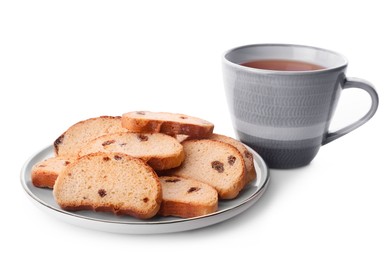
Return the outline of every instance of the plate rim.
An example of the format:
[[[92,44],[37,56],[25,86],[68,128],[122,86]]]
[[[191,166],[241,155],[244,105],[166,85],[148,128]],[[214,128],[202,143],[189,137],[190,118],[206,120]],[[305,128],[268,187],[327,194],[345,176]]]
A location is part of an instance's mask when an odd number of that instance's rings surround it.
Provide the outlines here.
[[[239,203],[206,215],[190,218],[179,218],[171,220],[160,221],[154,221],[144,220],[141,222],[134,222],[126,220],[109,220],[86,216],[56,208],[47,203],[37,196],[33,192],[27,185],[28,180],[26,179],[29,169],[27,169],[33,160],[40,155],[53,153],[53,145],[49,145],[42,149],[41,149],[32,155],[28,159],[23,165],[20,175],[20,179],[23,189],[32,200],[47,209],[51,210],[60,215],[72,218],[72,220],[78,220],[89,221],[102,224],[123,225],[135,226],[139,227],[143,226],[179,225],[188,222],[192,222],[202,220],[214,219],[223,214],[226,214],[232,211],[235,211],[251,202],[253,203],[243,210],[227,218],[222,219],[218,221],[214,221],[208,224],[193,228],[182,229],[175,231],[170,231],[173,232],[182,231],[200,228],[219,223],[231,218],[241,213],[252,206],[261,196],[263,194],[269,183],[270,176],[268,167],[262,157],[249,146],[245,145],[253,155],[255,164],[257,163],[261,171],[261,179],[258,186],[256,186],[256,190],[245,199]],[[124,232],[131,234],[145,234],[142,232]],[[147,233],[170,233],[168,232],[144,232]],[[91,228],[94,229],[103,230],[99,228]]]

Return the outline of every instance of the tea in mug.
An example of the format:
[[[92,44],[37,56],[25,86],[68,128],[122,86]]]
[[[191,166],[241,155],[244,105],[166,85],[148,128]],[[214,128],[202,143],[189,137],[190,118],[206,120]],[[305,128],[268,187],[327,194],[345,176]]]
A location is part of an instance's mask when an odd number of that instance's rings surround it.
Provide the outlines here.
[[[253,68],[266,70],[287,71],[305,71],[318,70],[325,69],[325,67],[319,65],[301,61],[287,60],[281,60],[274,59],[270,60],[255,60],[247,62],[241,63],[240,65]]]

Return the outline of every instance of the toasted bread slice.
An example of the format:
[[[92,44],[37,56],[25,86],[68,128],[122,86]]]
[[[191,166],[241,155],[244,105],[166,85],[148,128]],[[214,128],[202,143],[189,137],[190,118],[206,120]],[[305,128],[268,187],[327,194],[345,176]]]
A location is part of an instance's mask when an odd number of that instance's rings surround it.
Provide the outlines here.
[[[172,136],[181,135],[187,135],[189,139],[200,139],[209,137],[213,131],[214,125],[206,120],[182,114],[169,113],[163,112],[136,111],[134,112],[129,112],[122,115],[122,126],[131,132],[142,133],[164,133]]]
[[[203,139],[201,140],[193,140],[185,141],[182,143],[186,157],[181,166],[172,170],[167,174],[194,179],[208,184],[216,189],[221,199],[232,199],[236,197],[245,185],[245,165],[241,153],[232,145],[222,142],[214,140]]]
[[[44,160],[35,164],[32,168],[31,173],[31,177],[33,185],[37,187],[48,188],[53,188],[55,182],[59,174],[66,169],[67,166],[75,159],[70,157],[59,156],[57,157],[52,157]]]
[[[133,133],[127,132],[125,133],[117,133],[105,135],[97,138],[91,141],[80,150],[79,156],[83,156],[87,154],[98,152],[118,152],[130,155],[141,159],[148,163],[154,170],[163,170],[173,168],[179,166],[185,158],[183,147],[175,138],[161,133],[147,134]]]
[[[215,212],[218,208],[218,192],[212,187],[204,183],[191,179],[174,176],[162,176],[159,177],[162,188],[162,201],[159,214],[163,216],[175,216],[185,218],[197,217]]]
[[[83,156],[75,161],[59,175],[55,183],[53,191],[55,199],[62,209],[73,211],[80,210],[108,211],[117,214],[124,214],[143,219],[152,218],[158,211],[161,203],[162,195],[161,186],[158,178],[152,168],[145,164],[142,160],[120,153],[96,153]]]
[[[243,157],[245,163],[246,177],[246,184],[250,183],[251,182],[256,179],[256,175],[252,153],[246,148],[244,144],[237,140],[233,138],[223,135],[213,133],[209,139],[224,142],[232,145],[238,149]]]
[[[56,155],[70,156],[77,156],[80,150],[85,144],[94,139],[100,136],[111,133],[123,132],[127,132],[127,130],[121,126],[121,117],[105,116],[100,116],[102,117],[93,118],[81,121],[73,125],[59,137],[55,140],[54,145]]]

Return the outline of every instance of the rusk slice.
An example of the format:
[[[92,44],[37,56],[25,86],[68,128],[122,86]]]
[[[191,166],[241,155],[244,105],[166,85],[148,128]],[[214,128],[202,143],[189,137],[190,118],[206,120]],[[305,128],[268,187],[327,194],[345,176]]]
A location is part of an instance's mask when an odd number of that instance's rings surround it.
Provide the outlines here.
[[[164,216],[175,216],[184,218],[188,218],[200,216],[215,212],[218,208],[218,193],[214,188],[204,183],[191,179],[174,176],[163,176],[159,177],[162,188],[162,203],[158,214]]]
[[[37,187],[48,188],[53,188],[55,182],[59,174],[66,169],[70,163],[75,159],[73,158],[61,156],[56,157],[52,157],[39,162],[32,167],[31,173],[31,177],[33,185]]]
[[[121,127],[121,117],[105,116],[100,116],[102,117],[93,118],[81,121],[73,125],[65,132],[59,137],[55,140],[54,145],[56,155],[72,156],[76,156],[79,152],[80,148],[90,141],[100,136],[111,133],[123,132],[127,132],[127,129]]]
[[[136,111],[134,112],[129,112],[122,115],[122,126],[131,132],[142,133],[164,133],[172,136],[181,135],[187,135],[189,139],[196,139],[207,138],[212,134],[214,126],[213,124],[202,119],[182,114],[169,113],[163,112]]]
[[[214,140],[203,139],[201,140],[193,140],[185,141],[182,143],[186,157],[184,161],[180,167],[171,170],[168,174],[194,179],[205,183],[215,188],[222,199],[232,199],[236,197],[245,184],[245,165],[241,153],[233,146],[226,143]]]
[[[162,195],[161,186],[158,178],[152,168],[147,165],[141,160],[124,154],[116,153],[97,153],[84,156],[78,159],[59,175],[55,183],[53,191],[55,199],[62,209],[73,211],[80,210],[108,211],[117,214],[124,214],[144,219],[153,217],[158,211],[160,206]]]
[[[118,152],[127,154],[141,159],[148,163],[154,170],[163,170],[173,168],[179,166],[185,158],[183,147],[174,137],[159,133],[149,134],[133,133],[127,132],[125,133],[117,133],[105,135],[97,138],[91,141],[80,150],[79,156],[97,152]]]
[[[209,139],[224,142],[232,145],[238,149],[243,157],[245,163],[246,177],[246,182],[247,184],[251,182],[256,179],[256,175],[252,153],[248,151],[244,144],[237,140],[233,138],[223,135],[213,133]]]

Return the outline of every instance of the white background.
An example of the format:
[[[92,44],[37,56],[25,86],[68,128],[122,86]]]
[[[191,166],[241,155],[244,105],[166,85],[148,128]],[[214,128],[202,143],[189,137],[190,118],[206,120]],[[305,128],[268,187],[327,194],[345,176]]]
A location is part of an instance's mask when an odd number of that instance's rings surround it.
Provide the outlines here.
[[[0,258],[7,256],[40,259],[71,259],[75,257],[91,259],[140,259],[145,257],[163,259],[215,259],[253,257],[261,259],[390,259],[390,215],[389,126],[389,78],[390,42],[388,37],[390,21],[385,1],[249,1],[37,1],[0,1],[0,15],[1,181],[1,201],[0,228],[3,240],[0,252]],[[204,118],[216,124],[215,132],[233,135],[224,95],[221,71],[221,54],[227,49],[245,44],[270,42],[293,43],[318,46],[342,53],[349,59],[348,75],[364,78],[375,84],[380,96],[380,107],[373,119],[359,129],[324,147],[309,166],[289,171],[272,170],[270,188],[251,209],[239,216],[223,223],[195,231],[164,235],[121,235],[88,230],[64,223],[36,208],[28,199],[20,184],[19,176],[22,165],[31,155],[49,144],[73,123],[88,118],[103,115],[120,115],[126,111],[143,110],[180,112]],[[336,129],[362,116],[369,107],[369,97],[363,92],[348,90],[343,93],[332,129]]]

